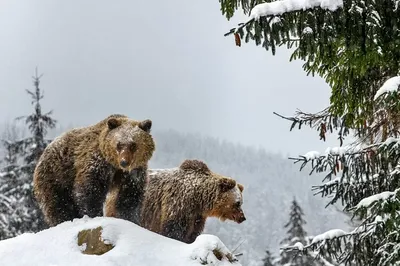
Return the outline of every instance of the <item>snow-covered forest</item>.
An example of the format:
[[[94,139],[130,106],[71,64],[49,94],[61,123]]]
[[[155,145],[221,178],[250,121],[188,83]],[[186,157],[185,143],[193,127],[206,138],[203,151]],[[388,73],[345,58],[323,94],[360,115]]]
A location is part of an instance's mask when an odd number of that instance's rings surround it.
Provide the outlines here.
[[[244,46],[254,45],[274,56],[285,48],[291,52],[289,61],[298,60],[303,62],[302,68],[307,75],[319,75],[330,88],[329,104],[319,111],[293,109],[293,115],[275,110],[274,114],[290,131],[311,128],[316,138],[323,142],[329,137],[337,138],[337,146],[318,151],[311,147],[308,152],[301,151],[286,158],[281,155],[199,134],[185,134],[177,130],[154,130],[157,149],[149,164],[151,168],[177,167],[184,159],[200,159],[206,162],[213,171],[232,177],[244,185],[244,209],[247,219],[242,225],[209,219],[204,232],[219,236],[229,249],[239,253],[242,265],[296,266],[303,265],[329,266],[336,265],[400,265],[400,152],[400,104],[398,91],[400,87],[400,0],[251,0],[219,0],[220,14],[226,18],[225,38],[241,53],[246,53]],[[33,78],[33,87],[26,95],[32,104],[32,114],[16,114],[17,120],[5,121],[1,131],[0,184],[0,239],[10,238],[26,232],[36,232],[46,228],[32,194],[32,173],[37,160],[49,141],[69,128],[60,121],[54,120],[52,111],[42,110],[41,102],[46,100],[41,92],[38,74]],[[231,20],[238,13],[246,15],[239,25]],[[284,145],[284,139],[271,140]],[[275,86],[261,79],[266,86]],[[183,123],[196,123],[194,119]],[[300,86],[291,89],[303,90]],[[247,63],[246,69],[253,66]]]
[[[245,186],[243,207],[247,218],[246,223],[238,224],[231,222],[222,222],[215,219],[209,219],[204,233],[210,233],[219,237],[231,249],[237,248],[237,253],[243,253],[239,261],[244,265],[261,265],[267,247],[274,256],[279,256],[280,243],[286,236],[285,225],[289,219],[290,208],[294,197],[303,206],[306,222],[305,229],[310,235],[334,228],[349,228],[348,217],[335,208],[325,209],[326,201],[314,197],[310,188],[315,182],[304,173],[300,173],[293,164],[281,155],[268,153],[264,150],[245,146],[197,134],[183,134],[174,130],[167,131],[156,131],[152,134],[157,141],[157,150],[150,162],[150,168],[160,168],[175,167],[181,163],[184,159],[193,158],[204,160],[214,171],[234,178]],[[26,232],[35,232],[40,229],[37,216],[37,209],[30,204],[31,181],[29,172],[22,172],[26,165],[25,158],[29,155],[32,145],[21,145],[17,150],[9,149],[10,144],[17,145],[34,136],[35,132],[30,131],[29,125],[30,121],[17,120],[4,122],[2,129],[3,144],[1,149],[2,155],[2,170],[0,187],[1,195],[0,205],[2,210],[0,231],[2,240]],[[49,140],[69,129],[62,126],[61,122],[55,121],[51,126],[42,137]],[[42,91],[39,87],[39,83],[34,83],[33,95],[27,92],[27,104],[29,104],[29,97],[41,98]],[[31,117],[38,117],[47,110],[37,112],[38,108],[34,102]],[[50,121],[51,114],[38,120]],[[46,101],[45,97],[37,102]],[[35,97],[35,92],[39,93],[39,97]],[[33,129],[39,124],[33,123]]]

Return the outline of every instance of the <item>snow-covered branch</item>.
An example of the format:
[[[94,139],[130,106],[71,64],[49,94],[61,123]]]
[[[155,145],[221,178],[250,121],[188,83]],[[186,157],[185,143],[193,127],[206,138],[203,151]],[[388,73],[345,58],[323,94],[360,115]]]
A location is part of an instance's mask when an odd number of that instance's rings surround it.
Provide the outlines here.
[[[385,224],[381,219],[376,221],[365,225],[362,225],[354,229],[353,231],[347,232],[341,229],[332,229],[314,237],[309,245],[303,245],[300,243],[296,243],[296,245],[288,246],[280,248],[285,251],[289,251],[297,253],[304,253],[311,254],[315,257],[319,256],[322,250],[326,249],[328,246],[331,250],[329,251],[333,253],[335,252],[340,253],[348,252],[345,248],[343,251],[343,246],[350,241],[362,241],[362,235],[372,232],[380,225]]]
[[[374,100],[376,100],[381,96],[390,93],[398,91],[398,90],[400,86],[400,76],[396,76],[391,78],[390,78],[384,82],[384,83],[381,87],[376,93],[374,97]]]
[[[371,203],[378,199],[392,199],[397,192],[398,182],[400,175],[400,138],[387,138],[386,141],[363,147],[351,145],[343,147],[329,148],[322,154],[316,151],[312,151],[296,158],[290,158],[296,163],[301,163],[300,171],[311,163],[311,174],[314,172],[320,173],[327,172],[323,180],[321,185],[313,185],[314,196],[319,194],[323,197],[329,197],[329,201],[326,206],[332,205],[339,201],[341,201],[347,211],[355,211],[360,217],[364,217],[366,221],[371,221],[373,215],[382,215],[381,208],[375,209],[375,206],[366,206],[370,210],[369,215],[359,207],[367,203]]]
[[[336,10],[343,7],[343,0],[282,0],[278,1],[266,3],[262,3],[255,6],[251,11],[249,18],[249,20],[252,19],[259,20],[260,17],[267,16],[272,16],[283,15],[281,14],[297,11],[315,8],[319,7],[325,9],[332,11]]]
[[[315,166],[322,164],[329,160],[342,158],[344,162],[348,165],[349,163],[348,161],[349,157],[359,158],[360,156],[368,154],[376,154],[380,151],[386,150],[389,152],[397,151],[397,149],[400,145],[400,138],[395,138],[391,137],[382,142],[369,145],[362,147],[359,145],[350,144],[350,145],[339,147],[328,147],[323,155],[317,151],[310,151],[304,154],[297,157],[290,157],[289,159],[294,161],[294,163],[303,162],[301,169],[309,162],[315,163]],[[336,170],[339,171],[339,169]]]
[[[396,189],[395,191],[385,191],[368,197],[361,200],[355,207],[357,209],[369,207],[374,203],[378,202],[379,201],[386,201],[396,197],[397,193],[399,193],[400,191],[400,189]]]
[[[289,246],[284,247],[283,249],[297,253],[309,253],[316,252],[313,254],[319,255],[334,254],[347,260],[349,254],[359,253],[360,254],[367,252],[365,247],[372,245],[371,242],[380,247],[374,251],[378,255],[373,258],[385,265],[393,265],[393,261],[398,261],[400,244],[397,243],[400,236],[397,222],[400,217],[400,213],[398,209],[399,203],[400,189],[398,188],[393,191],[386,191],[378,193],[360,200],[353,209],[358,214],[360,218],[364,218],[363,222],[353,230],[349,232],[339,229],[334,229],[313,237],[311,243],[303,246],[299,243]],[[392,208],[396,208],[395,212]]]
[[[249,17],[245,23],[240,23],[239,27],[231,29],[230,32],[226,33],[225,36],[229,35],[233,33],[237,33],[241,29],[254,21],[259,21],[260,17],[277,16],[287,13],[304,10],[316,8],[320,8],[329,10],[334,11],[338,9],[343,7],[343,0],[281,0],[272,2],[257,4],[259,5],[254,6],[250,13]]]

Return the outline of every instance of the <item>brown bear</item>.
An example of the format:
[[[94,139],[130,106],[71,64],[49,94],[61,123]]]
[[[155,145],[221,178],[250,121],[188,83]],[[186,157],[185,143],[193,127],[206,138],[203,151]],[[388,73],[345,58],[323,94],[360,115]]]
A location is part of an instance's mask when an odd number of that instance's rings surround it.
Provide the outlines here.
[[[105,198],[109,188],[109,184],[114,176],[118,176],[129,179],[134,186],[129,187],[135,190],[134,197],[130,199],[129,206],[133,212],[143,196],[146,173],[149,161],[155,149],[155,144],[150,133],[152,124],[151,120],[135,121],[124,115],[114,114],[95,124],[87,127],[73,129],[54,139],[46,148],[40,158],[34,172],[34,194],[49,226],[53,226],[65,221],[69,221],[87,215],[91,217],[102,216]]]
[[[212,172],[204,162],[197,160],[186,160],[177,168],[162,170],[148,170],[148,182],[146,186],[140,214],[140,225],[145,228],[162,235],[187,243],[191,243],[202,233],[207,217],[216,217],[223,221],[227,219],[240,223],[246,220],[245,216],[241,207],[243,201],[242,192],[244,187],[233,179]],[[111,216],[125,219],[126,213],[122,214],[115,209],[115,203],[119,200],[127,196],[123,186],[117,183],[107,196],[105,211],[105,216]],[[124,179],[119,179],[119,182],[124,182]],[[119,196],[121,193],[126,195]]]

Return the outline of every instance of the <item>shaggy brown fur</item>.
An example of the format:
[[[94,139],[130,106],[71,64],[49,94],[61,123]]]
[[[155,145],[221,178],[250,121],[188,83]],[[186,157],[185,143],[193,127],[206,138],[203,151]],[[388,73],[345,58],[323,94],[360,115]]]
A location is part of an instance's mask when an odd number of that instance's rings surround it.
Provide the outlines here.
[[[143,168],[129,174],[132,176],[130,177],[123,176],[127,174],[118,170],[111,183],[110,188],[107,194],[103,209],[103,216],[121,218],[135,223],[140,225],[140,210],[142,203],[143,196],[145,188],[147,169]]]
[[[46,222],[51,226],[86,215],[91,217],[102,216],[102,207],[107,193],[110,180],[115,175],[122,175],[126,178],[137,179],[144,179],[148,163],[155,149],[155,145],[150,132],[152,124],[151,120],[137,121],[130,119],[126,116],[114,114],[96,124],[86,127],[74,129],[56,138],[47,147],[43,153],[36,167],[34,174],[34,194],[45,216]],[[139,186],[139,194],[143,194],[143,186]]]
[[[145,190],[141,213],[141,226],[159,234],[187,243],[192,243],[203,230],[207,217],[216,217],[223,221],[227,219],[240,223],[246,219],[241,206],[243,201],[242,196],[243,186],[239,184],[233,179],[225,177],[211,171],[204,162],[196,160],[185,160],[179,168],[154,171],[149,170],[149,182]]]

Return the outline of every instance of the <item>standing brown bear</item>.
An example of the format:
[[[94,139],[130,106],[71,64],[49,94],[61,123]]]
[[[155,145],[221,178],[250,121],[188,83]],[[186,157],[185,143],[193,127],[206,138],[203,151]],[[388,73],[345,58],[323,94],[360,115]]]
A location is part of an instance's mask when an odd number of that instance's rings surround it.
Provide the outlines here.
[[[152,124],[151,120],[137,121],[131,119],[124,115],[113,114],[96,124],[86,127],[74,129],[54,139],[47,147],[43,153],[35,169],[34,176],[34,194],[49,226],[53,226],[57,224],[87,215],[90,217],[103,216],[103,206],[110,182],[115,175],[128,179],[127,183],[133,191],[128,203],[132,211],[139,205],[144,191],[145,178],[149,160],[150,160],[155,149],[155,144],[150,133]]]
[[[192,243],[203,230],[207,217],[216,217],[223,221],[227,219],[240,223],[246,220],[245,216],[241,207],[243,200],[242,194],[243,186],[231,178],[225,177],[211,171],[204,162],[197,160],[186,160],[177,168],[153,171],[149,170],[148,184],[146,186],[140,216],[140,225],[145,228],[162,235],[187,243]],[[107,197],[105,215],[121,218],[125,218],[126,214],[122,214],[115,209],[115,203],[127,195],[122,196],[120,195],[126,193],[124,187],[116,182]],[[121,178],[119,182],[124,182]]]

